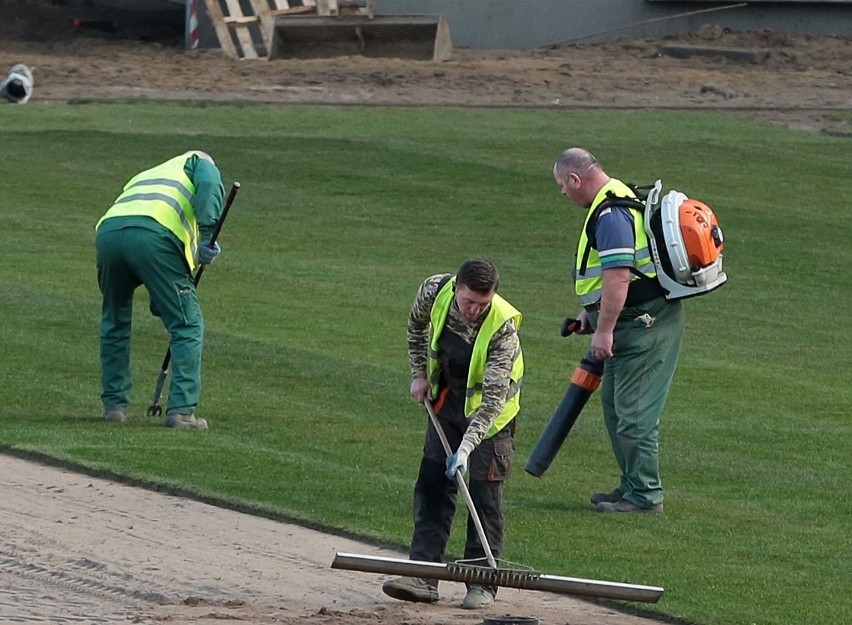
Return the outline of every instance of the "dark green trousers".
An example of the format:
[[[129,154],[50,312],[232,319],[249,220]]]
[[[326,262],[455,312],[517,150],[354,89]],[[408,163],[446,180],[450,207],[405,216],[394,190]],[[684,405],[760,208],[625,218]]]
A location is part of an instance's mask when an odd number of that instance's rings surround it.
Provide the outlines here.
[[[130,227],[118,229],[105,227],[109,220],[100,229],[96,238],[98,281],[103,298],[100,331],[100,355],[102,374],[102,401],[106,408],[123,408],[128,405],[131,387],[130,356],[131,323],[134,291],[142,284],[150,294],[151,308],[161,319],[170,336],[171,378],[168,394],[167,412],[193,413],[198,403],[201,387],[201,362],[204,326],[193,278],[176,237],[164,228]]]
[[[626,308],[620,314],[614,333],[613,358],[606,361],[601,386],[601,397],[605,424],[621,474],[620,489],[627,500],[641,507],[650,507],[664,502],[659,467],[659,437],[660,419],[675,371],[684,331],[684,316],[681,302],[660,297],[638,306]]]

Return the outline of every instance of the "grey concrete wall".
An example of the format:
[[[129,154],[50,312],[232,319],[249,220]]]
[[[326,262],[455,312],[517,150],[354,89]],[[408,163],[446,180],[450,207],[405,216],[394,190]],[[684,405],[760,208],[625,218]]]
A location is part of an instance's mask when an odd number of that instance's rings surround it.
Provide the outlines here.
[[[741,3],[735,2],[649,2],[645,0],[376,0],[378,12],[384,14],[442,14],[447,17],[454,46],[493,49],[524,49],[575,41],[589,43],[625,38],[659,37],[696,30],[707,23],[737,31],[770,30],[828,35],[852,36],[852,2],[752,2],[743,7],[712,11],[707,10]]]
[[[753,31],[767,29],[784,32],[847,36],[852,38],[852,0],[835,0],[809,2],[792,0],[737,2],[618,0],[376,0],[378,14],[396,15],[442,14],[447,18],[454,46],[485,49],[529,49],[564,43],[595,43],[615,40],[665,36],[695,31],[705,25],[716,25],[736,31]],[[201,28],[201,47],[218,47],[218,41],[206,13],[204,2],[197,0]]]

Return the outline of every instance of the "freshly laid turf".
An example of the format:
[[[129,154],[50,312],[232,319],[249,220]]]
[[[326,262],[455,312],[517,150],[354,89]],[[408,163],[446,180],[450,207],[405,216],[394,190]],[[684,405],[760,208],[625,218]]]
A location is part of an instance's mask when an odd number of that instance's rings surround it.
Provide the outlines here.
[[[850,623],[850,423],[852,352],[847,344],[852,296],[849,252],[852,143],[729,116],[671,113],[220,106],[132,103],[0,107],[1,174],[4,203],[0,242],[0,371],[3,379],[0,446],[16,453],[32,453],[283,519],[289,519],[405,549],[411,533],[411,497],[427,416],[408,396],[405,320],[416,287],[429,274],[455,270],[468,256],[489,256],[502,272],[502,293],[526,315],[521,332],[527,365],[514,475],[507,487],[506,560],[552,574],[664,586],[667,592],[651,612],[705,625]],[[612,174],[634,182],[664,181],[712,205],[724,226],[729,284],[709,296],[687,302],[686,342],[662,426],[662,468],[667,497],[664,517],[612,517],[595,514],[587,502],[590,491],[614,487],[617,476],[594,397],[549,471],[539,480],[522,472],[527,456],[559,400],[589,339],[558,337],[561,320],[578,309],[568,278],[583,212],[561,197],[549,171],[554,157],[571,144],[591,148]],[[100,421],[97,333],[100,303],[94,269],[93,226],[131,175],[192,147],[212,152],[226,179],[243,184],[220,239],[224,252],[199,287],[207,325],[201,413],[212,423],[209,433],[170,431],[145,414],[167,342],[160,323],[148,314],[145,290],[138,291],[133,341],[134,392],[130,423]],[[449,547],[451,559],[461,554],[462,513]]]

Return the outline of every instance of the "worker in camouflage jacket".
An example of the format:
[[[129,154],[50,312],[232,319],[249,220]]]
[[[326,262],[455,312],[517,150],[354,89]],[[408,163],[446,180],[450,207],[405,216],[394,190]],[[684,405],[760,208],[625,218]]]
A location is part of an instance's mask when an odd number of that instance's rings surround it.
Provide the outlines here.
[[[469,491],[494,558],[502,552],[504,523],[502,497],[504,482],[510,475],[515,419],[520,407],[520,390],[524,368],[518,332],[522,315],[496,292],[500,278],[492,263],[481,258],[465,261],[456,275],[438,274],[425,279],[418,290],[408,320],[408,347],[412,379],[410,393],[417,402],[432,402],[438,420],[454,453],[448,458],[434,425],[429,420],[419,473],[414,490],[414,530],[409,553],[410,560],[442,563],[456,507],[457,493],[456,472],[469,473]],[[401,600],[431,603],[438,601],[437,581],[406,577],[384,583],[383,592]],[[486,553],[472,520],[468,519],[464,561],[485,566]],[[485,608],[493,603],[498,588],[470,584],[462,608]]]

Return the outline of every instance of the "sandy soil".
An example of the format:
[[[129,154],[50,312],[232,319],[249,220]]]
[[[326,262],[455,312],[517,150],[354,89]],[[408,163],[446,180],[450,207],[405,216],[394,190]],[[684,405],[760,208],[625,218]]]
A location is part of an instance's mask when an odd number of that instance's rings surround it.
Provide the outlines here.
[[[849,135],[846,125],[832,118],[832,112],[852,109],[852,40],[764,33],[736,34],[712,27],[665,41],[640,40],[592,46],[568,45],[523,52],[456,50],[451,61],[440,63],[349,57],[330,60],[239,61],[215,51],[184,51],[178,42],[145,40],[138,34],[73,28],[71,19],[81,13],[55,2],[32,0],[0,0],[0,74],[17,61],[35,68],[35,92],[28,106],[84,98],[176,98],[261,101],[273,104],[443,105],[583,108],[673,108],[730,110],[813,131]],[[443,583],[443,600],[435,606],[410,605],[388,599],[379,591],[383,576],[329,569],[336,551],[396,557],[404,556],[305,529],[0,455],[0,622],[124,622],[198,625],[225,621],[319,625],[481,623],[485,615],[536,616],[542,625],[649,625],[652,621],[625,615],[592,603],[534,591],[501,590],[498,603],[485,613],[459,610],[463,585]],[[704,57],[674,58],[662,53],[664,45],[731,47],[760,54],[756,62]]]
[[[336,552],[399,558],[404,555],[296,526],[96,478],[0,454],[0,623],[106,623],[115,622],[211,625],[227,621],[261,624],[306,625],[398,625],[479,624],[487,616],[535,616],[541,625],[654,625],[655,621],[619,613],[609,608],[557,594],[501,588],[496,604],[483,612],[459,609],[465,586],[452,582],[441,582],[442,600],[436,605],[408,604],[385,597],[379,589],[386,575],[330,569]]]

